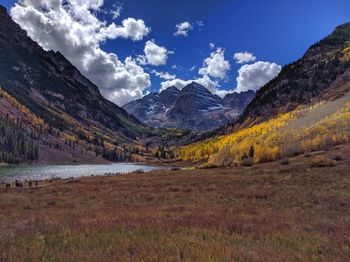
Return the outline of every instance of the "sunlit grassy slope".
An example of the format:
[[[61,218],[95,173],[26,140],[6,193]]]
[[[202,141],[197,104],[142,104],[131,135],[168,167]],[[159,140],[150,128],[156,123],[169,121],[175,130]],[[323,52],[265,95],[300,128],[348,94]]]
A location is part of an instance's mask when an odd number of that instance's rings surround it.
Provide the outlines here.
[[[255,162],[263,162],[270,161],[296,154],[326,149],[333,145],[349,142],[350,138],[350,96],[349,94],[335,101],[320,103],[309,108],[301,107],[291,112],[280,115],[273,119],[239,131],[223,136],[183,147],[176,150],[176,157],[181,160],[200,161],[204,160],[219,165],[229,165],[239,163],[243,158],[252,157]]]

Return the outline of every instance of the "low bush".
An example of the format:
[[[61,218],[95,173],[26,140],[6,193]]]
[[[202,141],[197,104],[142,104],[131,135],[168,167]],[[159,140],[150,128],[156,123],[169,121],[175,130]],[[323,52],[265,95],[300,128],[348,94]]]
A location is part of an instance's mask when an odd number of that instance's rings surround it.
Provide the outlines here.
[[[138,169],[136,170],[132,173],[141,174],[145,173],[143,169]]]
[[[289,159],[285,158],[286,159],[282,159],[280,162],[281,165],[289,165]]]
[[[226,145],[218,151],[219,152],[210,156],[209,161],[211,163],[216,163],[216,165],[221,166],[228,166],[232,165],[234,160],[234,156],[232,154],[230,147],[230,145]]]
[[[220,167],[217,165],[218,164],[207,162],[209,163],[204,163],[199,166],[199,169],[212,169]]]
[[[336,165],[336,161],[335,161],[324,156],[316,156],[312,161],[311,167],[332,167]]]
[[[343,160],[342,156],[338,155],[334,155],[330,158],[335,161],[339,161]]]
[[[246,167],[250,167],[254,165],[254,160],[251,158],[245,158],[241,160],[240,165]]]

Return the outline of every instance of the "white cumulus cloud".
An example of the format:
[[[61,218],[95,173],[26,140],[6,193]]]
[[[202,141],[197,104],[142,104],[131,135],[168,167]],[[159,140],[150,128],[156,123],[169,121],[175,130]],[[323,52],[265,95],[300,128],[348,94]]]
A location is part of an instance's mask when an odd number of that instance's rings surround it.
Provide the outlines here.
[[[32,39],[40,44],[44,49],[49,50],[59,51],[86,76],[99,87],[102,94],[108,99],[120,105],[122,105],[131,100],[142,97],[142,92],[151,85],[150,76],[136,63],[135,59],[128,57],[122,62],[116,54],[103,51],[100,47],[101,43],[109,39],[125,38],[135,41],[141,40],[150,33],[150,28],[146,26],[143,20],[137,20],[133,18],[128,18],[122,21],[121,25],[118,25],[113,22],[108,24],[104,21],[99,20],[96,13],[102,9],[103,4],[103,0],[68,0],[64,1],[56,0],[20,0],[11,10],[11,16],[28,34]]]
[[[227,74],[231,67],[229,61],[225,60],[224,54],[225,50],[221,48],[217,48],[215,51],[210,54],[210,57],[206,58],[203,63],[203,67],[199,69],[199,74],[205,76],[211,76],[217,78],[223,79],[226,78]]]
[[[251,53],[247,52],[237,52],[239,53],[235,53],[233,57],[236,62],[236,63],[240,64],[244,64],[256,61],[256,57]]]
[[[243,65],[238,71],[237,83],[237,87],[236,91],[241,92],[249,90],[254,90],[254,91],[258,90],[267,83],[274,78],[279,74],[281,70],[281,66],[274,63],[259,61],[252,64]]]
[[[184,37],[188,36],[189,31],[192,30],[193,30],[193,26],[187,21],[181,23],[176,25],[176,33],[175,31],[174,36],[184,36]]]
[[[144,55],[140,55],[137,60],[141,65],[145,65],[147,64],[155,66],[165,65],[167,64],[168,56],[169,54],[173,54],[173,52],[168,50],[164,47],[157,45],[154,40],[150,40],[146,42],[144,49]]]
[[[139,19],[140,20],[137,20],[133,18],[128,18],[122,21],[122,26],[118,26],[113,23],[109,26],[104,28],[101,28],[101,36],[111,39],[121,38],[125,38],[125,39],[129,38],[133,40],[134,41],[139,41],[150,32],[150,28],[146,27],[143,20]]]
[[[158,77],[165,80],[174,80],[176,77],[176,75],[173,75],[167,72],[161,72],[154,70],[152,70],[152,73]]]
[[[211,93],[216,94],[222,97],[229,92],[225,90],[220,90],[220,84],[218,80],[227,78],[227,74],[231,67],[229,61],[225,60],[224,54],[225,52],[223,48],[218,48],[210,54],[210,57],[206,58],[203,62],[203,67],[199,69],[199,74],[202,76],[188,80],[179,79],[179,78],[170,79],[161,83],[161,91],[175,85],[180,90],[190,83],[195,82],[203,86],[208,89]],[[194,66],[189,70],[191,71],[195,70],[196,66]],[[214,43],[211,48],[215,48]],[[214,80],[210,77],[217,78]]]
[[[227,93],[225,93],[217,88],[220,87],[220,86],[218,82],[211,79],[207,76],[202,77],[189,80],[178,79],[178,78],[171,80],[165,81],[161,83],[161,87],[160,91],[161,91],[173,86],[177,87],[180,91],[182,89],[189,84],[193,82],[195,82],[203,86],[208,89],[211,93],[216,94],[220,96],[223,96]]]

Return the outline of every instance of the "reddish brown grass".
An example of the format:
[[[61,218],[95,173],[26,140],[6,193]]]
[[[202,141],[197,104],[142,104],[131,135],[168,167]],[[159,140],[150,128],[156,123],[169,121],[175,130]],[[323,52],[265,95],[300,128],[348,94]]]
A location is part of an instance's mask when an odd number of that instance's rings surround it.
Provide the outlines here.
[[[317,260],[332,261],[350,261],[350,193],[349,154],[342,152],[345,160],[339,161],[336,167],[328,168],[309,168],[311,159],[301,156],[290,160],[289,166],[281,166],[279,162],[249,167],[241,167],[221,169],[205,169],[186,171],[157,171],[145,174],[137,174],[109,177],[81,179],[77,183],[57,182],[44,184],[42,187],[22,190],[0,188],[0,260],[8,260],[113,261],[117,260],[136,261],[178,261],[182,260],[211,261],[253,260],[274,261],[286,260],[307,261]]]

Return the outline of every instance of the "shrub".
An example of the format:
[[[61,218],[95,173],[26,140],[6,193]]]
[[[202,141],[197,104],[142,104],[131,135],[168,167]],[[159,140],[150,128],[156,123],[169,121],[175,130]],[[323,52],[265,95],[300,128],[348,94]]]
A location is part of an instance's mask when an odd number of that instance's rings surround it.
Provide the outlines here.
[[[240,162],[241,166],[248,167],[250,167],[254,165],[254,160],[251,158],[245,158]]]
[[[282,159],[280,162],[281,165],[289,165],[289,159],[285,158],[286,159]]]
[[[232,164],[234,159],[234,158],[230,149],[230,145],[226,145],[221,149],[220,149],[218,153],[210,157],[209,162],[213,163],[217,163],[218,166],[228,166]]]
[[[204,163],[199,166],[199,169],[212,169],[220,167],[217,165],[218,164],[207,162],[209,163]]]
[[[332,160],[337,161],[341,161],[343,158],[339,155],[333,155],[331,158]]]
[[[143,174],[144,172],[144,170],[142,169],[138,169],[133,172],[134,173],[139,174]]]
[[[282,155],[286,157],[289,157],[298,155],[300,152],[301,151],[299,147],[296,143],[292,144],[289,144],[285,146],[284,147],[282,151]]]
[[[325,157],[326,156],[316,156],[312,161],[311,167],[332,167],[336,165],[336,161],[330,159]]]

